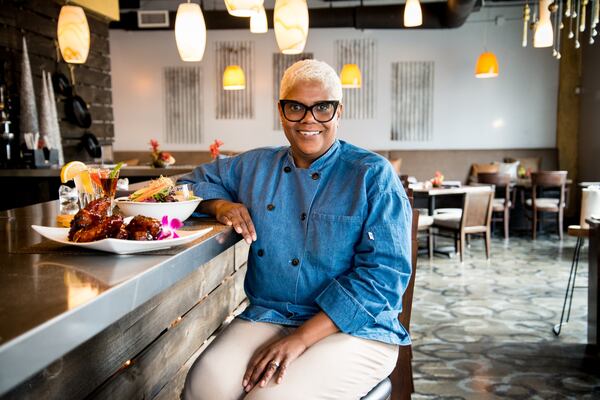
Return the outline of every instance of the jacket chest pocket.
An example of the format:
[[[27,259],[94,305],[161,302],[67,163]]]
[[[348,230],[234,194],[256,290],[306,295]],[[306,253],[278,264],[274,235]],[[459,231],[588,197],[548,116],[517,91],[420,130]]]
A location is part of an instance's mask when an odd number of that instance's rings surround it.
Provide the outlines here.
[[[353,216],[326,214],[313,212],[309,223],[307,240],[309,244],[308,253],[312,264],[326,270],[331,277],[335,277],[352,266],[352,260],[354,253],[354,247],[360,238],[363,222],[363,218],[359,216]]]

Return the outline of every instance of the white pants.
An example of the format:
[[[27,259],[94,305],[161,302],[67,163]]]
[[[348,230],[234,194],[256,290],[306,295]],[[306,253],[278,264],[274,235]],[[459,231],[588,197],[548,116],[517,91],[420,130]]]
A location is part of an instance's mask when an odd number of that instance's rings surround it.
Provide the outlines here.
[[[256,385],[247,395],[243,390],[242,379],[251,358],[258,348],[289,334],[296,329],[275,324],[248,321],[236,318],[197,359],[188,374],[182,399],[187,400],[290,400],[299,399],[306,400],[321,399],[344,400],[359,399],[366,394],[378,383],[391,373],[395,366],[398,353],[398,346],[338,333],[326,337],[309,348],[297,359],[289,365],[284,378],[280,384],[276,384],[273,378],[263,389]]]

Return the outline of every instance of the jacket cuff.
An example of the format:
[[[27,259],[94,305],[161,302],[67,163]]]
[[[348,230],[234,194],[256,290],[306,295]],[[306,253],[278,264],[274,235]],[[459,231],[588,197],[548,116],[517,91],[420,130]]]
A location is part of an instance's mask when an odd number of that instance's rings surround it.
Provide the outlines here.
[[[338,282],[335,278],[317,297],[316,302],[319,306],[343,333],[351,333],[356,331],[370,322],[374,322],[375,318]]]

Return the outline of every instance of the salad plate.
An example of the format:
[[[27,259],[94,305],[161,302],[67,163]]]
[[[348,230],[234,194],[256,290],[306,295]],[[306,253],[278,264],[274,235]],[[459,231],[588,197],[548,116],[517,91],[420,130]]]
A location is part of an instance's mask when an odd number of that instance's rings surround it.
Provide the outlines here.
[[[110,238],[104,239],[97,241],[81,243],[69,241],[68,238],[69,228],[47,227],[46,226],[32,225],[32,227],[37,233],[50,240],[58,243],[117,254],[132,254],[150,251],[161,250],[188,243],[204,235],[212,230],[212,227],[194,231],[177,231],[179,238],[169,238],[160,240],[144,241],[127,240]]]

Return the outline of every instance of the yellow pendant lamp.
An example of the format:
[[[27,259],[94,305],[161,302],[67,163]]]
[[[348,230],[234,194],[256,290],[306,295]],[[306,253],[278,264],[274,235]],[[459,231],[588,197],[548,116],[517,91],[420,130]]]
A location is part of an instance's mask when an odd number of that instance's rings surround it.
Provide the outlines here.
[[[308,9],[306,0],[276,0],[274,12],[274,26],[277,43],[280,50],[283,54],[300,54],[304,49],[308,33],[309,21]]]
[[[554,37],[553,29],[550,17],[550,12],[548,8],[552,1],[553,0],[540,0],[539,5],[540,18],[539,19],[535,26],[533,41],[533,47],[538,48],[550,47],[553,45]]]
[[[251,17],[255,14],[258,13],[263,6],[264,0],[224,0],[228,13],[233,16],[240,17]]]
[[[251,33],[264,33],[268,32],[268,26],[266,12],[263,5],[261,6],[259,11],[255,14],[250,17],[250,29]]]
[[[480,55],[477,61],[475,72],[475,78],[494,78],[498,76],[499,72],[498,62],[496,56],[491,52],[486,51]]]
[[[57,34],[60,51],[65,62],[76,64],[82,64],[86,62],[89,53],[90,43],[90,32],[88,23],[84,11],[81,7],[65,5],[61,9],[58,20],[57,29]]]
[[[246,88],[245,81],[245,75],[243,69],[238,65],[231,65],[226,67],[223,76],[223,90],[242,90]]]
[[[178,51],[182,60],[188,62],[197,62],[202,60],[206,44],[206,26],[202,11],[198,4],[188,2],[180,4],[177,11],[175,23],[175,34]]]
[[[361,72],[357,64],[344,64],[344,65],[340,74],[341,83],[343,88],[361,88],[362,79],[361,78]]]
[[[403,18],[405,27],[416,27],[422,25],[422,13],[421,6],[419,0],[407,0],[405,5]]]

